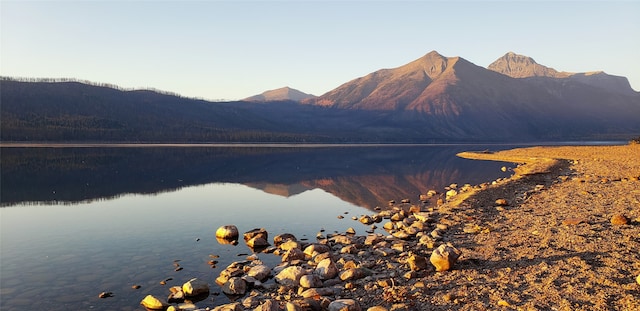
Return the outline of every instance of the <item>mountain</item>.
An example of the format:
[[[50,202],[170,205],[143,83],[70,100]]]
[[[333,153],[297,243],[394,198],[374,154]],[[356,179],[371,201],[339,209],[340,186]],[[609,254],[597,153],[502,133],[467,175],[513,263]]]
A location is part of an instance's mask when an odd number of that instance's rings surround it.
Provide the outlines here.
[[[396,124],[414,123],[413,129],[431,137],[464,137],[472,139],[492,139],[499,140],[519,138],[524,140],[549,139],[577,139],[581,137],[610,136],[626,133],[634,133],[640,131],[640,94],[634,91],[617,77],[597,73],[572,74],[560,72],[538,64],[530,58],[509,53],[491,65],[492,70],[478,66],[460,57],[445,57],[433,51],[416,60],[394,69],[383,69],[350,81],[327,93],[302,103],[339,109],[386,111],[385,121],[393,120]]]
[[[66,81],[0,79],[0,140],[6,141],[141,142],[229,142],[360,143],[365,142],[404,143],[503,142],[589,140],[628,140],[640,134],[640,94],[631,88],[626,78],[609,75],[603,72],[573,73],[563,72],[538,64],[531,58],[513,53],[508,53],[486,68],[474,64],[461,57],[446,57],[433,51],[410,63],[396,68],[382,69],[350,81],[323,95],[298,102],[289,100],[210,102],[149,90],[123,90],[112,86]],[[286,88],[274,93],[294,94],[293,90]]]
[[[243,100],[246,101],[256,101],[260,102],[269,101],[282,101],[286,100],[297,101],[301,101],[307,99],[314,98],[315,96],[310,94],[304,93],[298,90],[288,87],[284,87],[278,89],[270,90],[266,91],[261,94],[249,97]]]
[[[511,52],[509,52],[495,61],[486,68],[514,78],[520,78],[541,77],[565,79],[586,84],[595,87],[602,88],[608,91],[622,94],[631,95],[635,93],[631,87],[627,79],[624,77],[609,75],[601,71],[581,73],[559,72],[554,69],[538,64],[533,58]]]

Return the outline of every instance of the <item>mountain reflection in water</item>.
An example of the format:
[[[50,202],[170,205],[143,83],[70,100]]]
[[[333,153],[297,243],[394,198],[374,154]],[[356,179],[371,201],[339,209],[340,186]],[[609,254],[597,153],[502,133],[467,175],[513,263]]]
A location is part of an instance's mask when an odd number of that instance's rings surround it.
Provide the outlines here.
[[[500,170],[504,163],[465,160],[454,156],[458,152],[472,150],[497,150],[514,147],[509,146],[453,145],[449,146],[378,146],[312,147],[155,147],[133,148],[107,147],[77,148],[2,148],[1,177],[1,206],[8,206],[28,203],[35,204],[56,202],[65,204],[114,198],[127,194],[152,194],[175,190],[187,186],[215,183],[233,183],[244,184],[276,195],[291,196],[317,187],[347,202],[371,209],[390,199],[415,198],[431,189],[440,190],[452,183],[480,183],[509,175]]]

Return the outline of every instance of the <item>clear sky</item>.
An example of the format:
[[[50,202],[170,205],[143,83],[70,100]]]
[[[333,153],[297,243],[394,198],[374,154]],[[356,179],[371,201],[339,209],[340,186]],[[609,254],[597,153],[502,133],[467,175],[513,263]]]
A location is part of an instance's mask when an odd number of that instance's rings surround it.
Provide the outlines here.
[[[533,57],[537,62],[560,71],[580,72],[602,70],[610,74],[626,76],[635,90],[640,90],[640,1],[407,1],[48,1],[0,1],[1,33],[0,73],[4,76],[50,78],[74,78],[118,85],[127,88],[151,87],[188,96],[209,99],[241,99],[267,90],[288,86],[319,96],[348,81],[382,68],[394,68],[416,59],[434,49],[444,56],[460,56],[477,65],[485,67],[509,51]]]

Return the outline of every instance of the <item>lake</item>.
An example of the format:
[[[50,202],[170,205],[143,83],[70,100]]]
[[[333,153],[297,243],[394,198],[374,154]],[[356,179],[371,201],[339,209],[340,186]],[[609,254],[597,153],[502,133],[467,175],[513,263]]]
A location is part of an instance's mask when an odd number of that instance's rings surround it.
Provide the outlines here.
[[[210,283],[212,295],[195,304],[200,308],[216,306],[230,301],[213,281],[227,265],[253,253],[244,243],[233,245],[217,243],[214,230],[223,225],[232,224],[237,226],[241,234],[254,228],[266,228],[270,239],[281,233],[292,233],[299,238],[314,242],[318,233],[343,232],[352,226],[359,235],[372,228],[350,218],[373,213],[376,207],[386,208],[389,200],[409,199],[417,202],[419,195],[433,189],[442,192],[449,184],[478,184],[511,175],[501,170],[505,163],[467,160],[455,157],[457,152],[473,150],[498,150],[516,147],[495,145],[407,146],[292,146],[156,147],[109,147],[1,148],[0,205],[1,236],[0,269],[0,309],[7,311],[45,308],[49,310],[145,310],[138,304],[148,293],[166,299],[169,286],[180,285],[196,276]],[[258,257],[271,267],[280,262],[280,256],[259,252]],[[101,299],[97,295],[105,291],[113,292],[113,297]],[[215,268],[209,262],[218,256]],[[183,268],[177,272],[174,263]]]

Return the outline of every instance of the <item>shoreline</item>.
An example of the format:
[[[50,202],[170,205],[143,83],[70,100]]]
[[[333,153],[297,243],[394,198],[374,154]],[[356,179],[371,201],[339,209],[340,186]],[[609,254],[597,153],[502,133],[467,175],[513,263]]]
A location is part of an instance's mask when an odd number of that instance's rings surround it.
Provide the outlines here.
[[[235,302],[215,307],[211,310],[453,310],[640,310],[640,252],[640,159],[640,145],[618,146],[544,147],[519,148],[492,153],[460,153],[461,157],[517,163],[512,177],[476,185],[451,185],[433,197],[442,199],[436,206],[409,201],[393,202],[378,213],[353,219],[366,224],[383,226],[387,234],[373,233],[357,235],[348,229],[343,233],[319,235],[317,244],[291,240],[266,250],[282,257],[282,264],[266,270],[277,282],[268,277],[255,277],[245,273],[263,265],[255,255],[234,263],[221,272],[212,288],[214,292],[232,293],[242,283],[243,289]],[[433,257],[436,252],[450,256],[445,268],[434,263]]]

